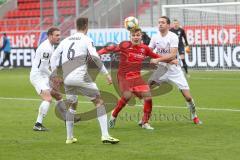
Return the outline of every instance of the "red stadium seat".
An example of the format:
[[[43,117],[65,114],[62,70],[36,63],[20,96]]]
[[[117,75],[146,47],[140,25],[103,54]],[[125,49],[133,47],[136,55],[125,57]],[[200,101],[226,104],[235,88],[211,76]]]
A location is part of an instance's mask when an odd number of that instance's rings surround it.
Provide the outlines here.
[[[89,0],[81,0],[80,2],[81,6],[86,7],[88,6],[89,2]]]
[[[40,1],[38,0],[17,0],[18,6],[18,8],[7,12],[4,16],[4,20],[0,20],[0,26],[1,26],[0,30],[9,30],[13,31],[20,30],[25,30],[40,29],[39,24],[41,23],[40,20]],[[66,17],[71,15],[75,15],[75,0],[58,0],[57,3],[58,3],[59,21],[60,23],[63,22]],[[45,28],[49,28],[49,26],[53,24],[53,1],[51,0],[44,0],[42,4],[43,9],[43,13],[44,19],[43,24]],[[86,7],[88,6],[89,0],[78,0],[80,1],[80,5]]]
[[[51,9],[45,9],[43,13],[44,16],[52,16],[53,14],[53,10]]]

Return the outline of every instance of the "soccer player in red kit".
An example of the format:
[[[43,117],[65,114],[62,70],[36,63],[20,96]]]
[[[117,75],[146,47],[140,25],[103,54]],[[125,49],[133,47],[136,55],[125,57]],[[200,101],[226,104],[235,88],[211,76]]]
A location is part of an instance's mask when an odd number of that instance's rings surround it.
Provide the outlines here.
[[[141,71],[142,63],[146,57],[157,58],[162,59],[158,54],[153,53],[151,49],[147,46],[141,43],[142,33],[140,28],[136,28],[130,31],[130,37],[131,41],[125,41],[121,43],[117,46],[109,46],[102,49],[97,52],[100,54],[106,54],[110,52],[115,52],[120,54],[119,65],[117,76],[119,86],[121,94],[121,99],[117,103],[111,115],[109,122],[109,127],[114,128],[117,116],[121,110],[127,103],[134,94],[139,98],[144,100],[144,106],[143,111],[144,113],[142,119],[139,123],[140,126],[145,129],[154,129],[148,122],[150,118],[152,110],[152,100],[149,85],[141,78]]]

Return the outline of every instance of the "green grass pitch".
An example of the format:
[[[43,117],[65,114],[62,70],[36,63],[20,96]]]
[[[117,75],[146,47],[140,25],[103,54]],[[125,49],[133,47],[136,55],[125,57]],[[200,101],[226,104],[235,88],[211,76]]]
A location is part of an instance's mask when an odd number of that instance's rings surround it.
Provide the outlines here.
[[[55,116],[53,103],[46,118],[44,120],[44,124],[51,130],[48,132],[35,132],[31,130],[36,119],[40,99],[35,92],[29,81],[29,69],[20,68],[12,70],[0,70],[0,160],[62,160],[81,159],[98,160],[102,159],[117,160],[149,159],[174,160],[239,160],[240,136],[240,72],[228,71],[190,71],[191,77],[188,79],[192,94],[198,107],[198,114],[204,125],[195,125],[188,119],[189,113],[185,106],[185,101],[176,87],[168,94],[153,98],[154,107],[153,110],[153,117],[151,123],[155,130],[152,131],[144,130],[137,126],[138,119],[141,114],[141,102],[137,99],[137,106],[126,106],[121,113],[114,129],[110,129],[110,134],[120,139],[120,143],[116,145],[105,145],[100,142],[100,129],[97,119],[76,123],[74,132],[77,139],[78,137],[78,143],[70,145],[65,145],[65,140],[66,136],[64,123]],[[99,77],[97,82],[100,89],[116,94],[112,86],[108,86],[103,77]],[[87,101],[80,98],[79,111],[90,110],[93,106],[87,103],[80,103]]]

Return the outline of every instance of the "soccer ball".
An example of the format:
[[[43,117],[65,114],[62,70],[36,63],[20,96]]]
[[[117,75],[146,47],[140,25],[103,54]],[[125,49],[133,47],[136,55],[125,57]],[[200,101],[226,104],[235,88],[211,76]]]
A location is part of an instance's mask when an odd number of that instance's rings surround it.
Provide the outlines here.
[[[124,25],[126,29],[130,31],[131,30],[135,28],[138,28],[139,26],[137,18],[136,18],[132,16],[128,17],[124,20]]]

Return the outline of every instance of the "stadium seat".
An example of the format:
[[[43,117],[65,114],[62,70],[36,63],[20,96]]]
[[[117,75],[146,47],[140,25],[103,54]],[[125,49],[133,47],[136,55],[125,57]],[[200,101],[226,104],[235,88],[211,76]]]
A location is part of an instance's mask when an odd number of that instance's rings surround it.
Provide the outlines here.
[[[14,30],[24,30],[33,29],[35,25],[37,29],[38,27],[39,29],[40,19],[40,4],[39,0],[17,0],[18,6],[18,8],[7,12],[4,17],[4,19],[0,21],[1,29]],[[58,11],[60,16],[59,17],[59,23],[64,22],[64,19],[69,16],[74,15],[75,15],[75,0],[59,0],[57,1],[59,10]],[[43,25],[46,25],[45,29],[46,28],[53,24],[53,1],[51,0],[44,0],[42,4],[44,18]],[[89,0],[79,0],[81,7],[87,7],[89,3]]]
[[[80,2],[81,6],[86,7],[88,6],[89,0],[81,0]]]

